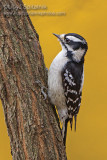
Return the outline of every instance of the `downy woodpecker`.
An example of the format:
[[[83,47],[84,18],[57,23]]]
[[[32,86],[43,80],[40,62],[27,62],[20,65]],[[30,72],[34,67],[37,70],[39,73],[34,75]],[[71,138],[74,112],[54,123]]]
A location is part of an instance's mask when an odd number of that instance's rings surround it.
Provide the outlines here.
[[[72,126],[73,116],[75,120],[75,131],[76,129],[76,118],[79,111],[80,106],[81,102],[82,90],[84,79],[84,57],[88,48],[88,46],[86,40],[81,36],[77,34],[73,33],[69,33],[67,34],[62,34],[60,35],[54,34],[58,39],[59,40],[62,47],[62,51],[57,55],[51,64],[51,65],[48,72],[48,96],[50,97],[51,101],[56,107],[58,111],[59,117],[63,127],[62,128],[62,134],[64,142],[64,146],[66,142],[67,124],[69,120],[70,122],[71,128],[72,130]]]

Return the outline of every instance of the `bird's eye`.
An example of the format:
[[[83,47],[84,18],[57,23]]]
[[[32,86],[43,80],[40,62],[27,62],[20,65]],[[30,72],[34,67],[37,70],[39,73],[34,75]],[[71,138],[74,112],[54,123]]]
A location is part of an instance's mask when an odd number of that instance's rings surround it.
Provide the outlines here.
[[[68,43],[70,43],[70,39],[66,38],[65,37],[65,42]]]

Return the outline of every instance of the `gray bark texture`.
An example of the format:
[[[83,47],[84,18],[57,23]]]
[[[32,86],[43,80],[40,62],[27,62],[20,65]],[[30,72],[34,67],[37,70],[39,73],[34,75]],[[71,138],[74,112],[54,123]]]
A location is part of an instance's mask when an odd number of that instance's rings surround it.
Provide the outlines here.
[[[44,59],[42,54],[38,36],[25,9],[21,0],[0,0],[0,96],[2,103],[3,108],[9,137],[10,137],[11,152],[13,160],[65,160],[66,158],[65,148],[63,142],[59,126],[58,125],[57,118],[54,108],[47,97],[46,101],[42,93],[44,86],[47,88],[47,73],[46,68],[44,63]]]

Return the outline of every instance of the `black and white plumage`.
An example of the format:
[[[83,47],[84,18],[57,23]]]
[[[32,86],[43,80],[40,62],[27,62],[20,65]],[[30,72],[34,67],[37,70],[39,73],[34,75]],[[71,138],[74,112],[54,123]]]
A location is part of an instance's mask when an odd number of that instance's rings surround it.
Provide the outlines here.
[[[66,103],[68,111],[68,118],[70,122],[71,126],[71,130],[72,129],[72,125],[73,115],[75,119],[75,131],[76,129],[76,118],[79,111],[80,106],[81,102],[82,89],[83,81],[83,74],[84,76],[83,69],[83,65],[77,63],[69,62],[65,65],[65,66],[62,72],[62,82],[64,90],[64,92],[66,99]],[[65,130],[65,134],[66,136],[66,131],[68,130]]]
[[[82,90],[84,79],[84,57],[88,48],[87,43],[83,37],[77,34],[73,33],[68,33],[70,34],[66,34],[58,35],[54,34],[59,40],[61,44],[62,48],[62,51],[56,56],[51,65],[48,74],[48,94],[51,100],[51,101],[57,108],[61,123],[63,124],[62,131],[63,138],[64,140],[64,145],[66,142],[67,124],[69,120],[72,128],[72,124],[73,118],[74,115],[75,123],[75,130],[76,128],[76,118],[79,111],[80,106],[81,102]]]

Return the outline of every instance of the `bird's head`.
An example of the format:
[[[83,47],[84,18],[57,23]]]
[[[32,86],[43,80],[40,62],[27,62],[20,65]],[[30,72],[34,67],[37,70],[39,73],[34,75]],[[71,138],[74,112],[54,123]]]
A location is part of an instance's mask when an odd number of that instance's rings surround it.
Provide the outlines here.
[[[88,48],[88,46],[86,40],[81,36],[77,34],[73,33],[67,33],[69,34],[65,34],[57,35],[59,34],[54,34],[58,39],[59,40],[62,47],[62,50],[65,50],[67,54],[68,58],[72,58],[74,61],[78,63],[79,62],[83,61],[84,59],[84,57]]]

